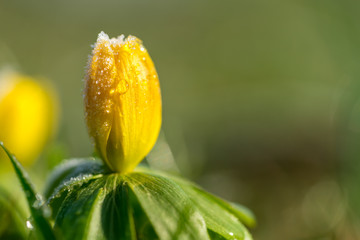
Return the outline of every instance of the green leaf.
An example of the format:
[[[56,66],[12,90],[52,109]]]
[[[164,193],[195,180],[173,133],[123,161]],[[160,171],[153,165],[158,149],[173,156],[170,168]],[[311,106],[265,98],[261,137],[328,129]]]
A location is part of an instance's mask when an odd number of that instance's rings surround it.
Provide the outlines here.
[[[136,233],[133,217],[134,208],[128,193],[129,190],[121,175],[101,175],[91,176],[87,178],[73,178],[62,185],[63,188],[50,197],[49,202],[50,206],[58,205],[54,208],[59,208],[55,221],[55,229],[62,233],[62,238],[69,239],[136,239]]]
[[[172,175],[162,172],[158,171],[150,170],[146,168],[141,168],[140,171],[145,172],[152,175],[158,176],[158,175],[166,177],[171,179],[181,186],[184,190],[186,192],[192,197],[194,201],[198,201],[198,198],[207,198],[213,202],[211,204],[220,205],[223,210],[229,212],[237,217],[239,221],[249,227],[253,227],[257,224],[253,213],[247,208],[237,203],[230,203],[226,201],[207,192],[195,184],[189,181],[178,176]]]
[[[52,197],[50,204],[58,198],[63,199],[55,221],[55,229],[61,230],[64,239],[136,239],[141,236],[145,236],[145,239],[156,239],[158,235],[160,239],[208,239],[206,228],[204,221],[185,194],[176,184],[167,181],[161,177],[157,178],[140,173],[134,173],[127,175],[118,175],[114,174],[105,176],[74,181],[64,188],[56,197]],[[156,235],[151,229],[155,229]],[[67,195],[65,197],[61,196],[63,194]]]
[[[156,177],[142,173],[133,173],[126,175],[126,180],[137,198],[142,208],[143,208],[160,239],[209,239],[207,232],[205,223],[203,218],[182,189],[172,181],[160,176]]]
[[[45,195],[47,199],[47,204],[51,205],[52,213],[52,217],[55,219],[60,207],[68,193],[72,191],[77,191],[77,189],[81,188],[83,183],[94,178],[99,178],[103,176],[103,174],[108,172],[108,169],[103,166],[102,162],[97,159],[91,158],[86,158],[82,159],[76,159],[66,160],[55,169],[50,176],[47,182],[47,185],[45,189]]]
[[[251,211],[244,207],[239,204],[231,204],[207,192],[200,188],[195,185],[187,185],[183,186],[182,184],[184,190],[192,199],[192,200],[198,204],[203,204],[203,201],[207,201],[210,205],[217,206],[222,209],[220,210],[222,211],[226,211],[233,215],[241,222],[245,224],[250,227],[256,226],[255,225],[255,220]]]
[[[80,159],[76,159],[64,160],[60,165],[55,168],[47,182],[44,193],[44,197],[45,196],[47,200],[54,192],[57,188],[66,182],[70,181],[73,178],[78,178],[81,176],[90,176],[102,174],[107,173],[108,169],[104,168],[104,166],[101,161],[101,160],[93,158],[82,158]]]
[[[51,187],[55,189],[49,198],[48,202],[56,216],[55,221],[55,230],[62,232],[62,239],[159,239],[163,240],[172,239],[235,239],[242,240],[253,239],[241,222],[248,216],[245,211],[230,204],[204,191],[192,183],[183,179],[144,168],[139,168],[134,172],[126,174],[109,173],[101,170],[99,162],[78,160],[73,166],[57,173],[58,178],[53,180],[61,185]]]
[[[77,188],[73,187],[68,193],[67,189],[64,193],[66,195],[56,216],[54,228],[59,232],[61,232],[63,239],[106,239],[105,233],[104,233],[100,224],[101,214],[101,204],[106,196],[103,192],[103,187],[105,183],[102,179],[92,179],[88,180],[81,180],[76,184],[81,184],[81,187],[77,186]]]
[[[47,218],[50,214],[50,211],[44,203],[42,196],[35,191],[33,186],[29,179],[28,175],[21,165],[16,159],[5,147],[1,141],[0,146],[5,152],[11,161],[18,178],[22,186],[24,192],[26,196],[35,229],[36,233],[38,233],[40,237],[46,240],[51,240],[56,238],[53,232],[49,222]]]
[[[246,226],[251,227],[255,227],[256,225],[256,220],[255,216],[251,210],[246,207],[242,205],[237,203],[231,202],[228,203],[224,201],[213,196],[216,200],[217,202],[221,201],[223,206],[226,208],[238,217]]]
[[[150,171],[146,169],[141,170],[155,176],[160,174],[175,181],[186,193],[198,209],[205,220],[207,228],[212,232],[211,238],[219,239],[223,238],[228,239],[243,239],[245,240],[252,239],[251,235],[241,222],[246,222],[250,224],[254,224],[254,219],[249,215],[239,209],[232,208],[232,205],[206,192],[192,183],[179,177],[166,174],[156,171]]]
[[[238,216],[231,211],[221,202],[213,196],[195,187],[188,187],[183,189],[189,196],[193,202],[200,211],[205,220],[207,227],[212,231],[220,235],[226,239],[242,239],[247,240],[252,238],[248,231],[239,220]]]
[[[121,239],[136,240],[136,232],[133,214],[133,209],[131,205],[131,200],[129,197],[129,189],[126,182],[124,181],[122,176],[110,175],[107,181],[108,185],[104,187],[111,190],[107,195],[102,205],[102,223],[104,231],[107,235],[107,239]]]
[[[14,239],[26,239],[27,233],[26,228],[24,224],[26,220],[26,218],[20,208],[20,207],[13,197],[6,191],[1,188],[0,189],[0,239],[5,239],[9,240]]]

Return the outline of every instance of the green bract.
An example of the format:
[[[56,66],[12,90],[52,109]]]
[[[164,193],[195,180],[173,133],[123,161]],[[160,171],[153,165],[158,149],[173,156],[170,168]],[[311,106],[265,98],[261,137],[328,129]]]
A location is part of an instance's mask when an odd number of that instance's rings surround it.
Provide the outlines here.
[[[25,173],[16,160],[12,159],[14,166],[28,198],[35,232],[31,237],[47,239],[154,239],[192,239],[196,240],[209,239],[253,239],[244,225],[254,226],[254,219],[250,212],[241,206],[228,203],[206,192],[194,184],[181,178],[143,167],[139,167],[133,172],[125,174],[110,173],[99,159],[76,159],[67,161],[58,167],[51,175],[45,194],[47,201],[43,204],[35,205],[36,201],[42,198],[35,193]],[[52,211],[51,217],[43,210],[49,207]]]
[[[48,203],[52,207],[55,220],[55,229],[63,234],[64,239],[240,239],[251,239],[250,235],[242,223],[254,224],[252,216],[225,202],[205,192],[193,184],[180,178],[171,176],[145,168],[139,168],[135,171],[127,174],[107,173],[100,161],[73,160],[68,162],[54,173],[57,176],[61,176],[60,186],[55,189],[49,198]],[[72,166],[71,171],[66,165]],[[59,173],[67,172],[66,176]]]

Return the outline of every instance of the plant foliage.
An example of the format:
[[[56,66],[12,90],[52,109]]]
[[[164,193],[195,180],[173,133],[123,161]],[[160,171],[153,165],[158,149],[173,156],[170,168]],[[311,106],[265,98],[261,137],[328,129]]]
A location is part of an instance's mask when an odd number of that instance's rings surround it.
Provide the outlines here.
[[[53,172],[48,181],[48,185],[45,192],[46,202],[42,202],[42,197],[35,191],[24,170],[14,157],[1,145],[11,159],[28,201],[35,232],[35,236],[45,239],[100,239],[159,239],[163,240],[172,239],[229,239],[248,240],[252,238],[244,224],[251,227],[255,224],[252,214],[245,208],[239,205],[231,204],[206,192],[196,185],[179,177],[142,167],[138,167],[135,171],[127,174],[111,173],[98,159],[75,159],[66,161]],[[48,208],[53,211],[49,214]]]

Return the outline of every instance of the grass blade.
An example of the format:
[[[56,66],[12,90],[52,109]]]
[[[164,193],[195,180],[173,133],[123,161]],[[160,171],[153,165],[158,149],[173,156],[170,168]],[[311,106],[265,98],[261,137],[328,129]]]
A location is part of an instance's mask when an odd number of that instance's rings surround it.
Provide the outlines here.
[[[50,215],[50,211],[46,207],[43,200],[42,196],[35,191],[33,185],[30,180],[27,173],[22,166],[16,159],[6,148],[2,142],[0,142],[0,146],[5,152],[11,161],[17,176],[21,184],[27,200],[33,220],[35,226],[35,230],[43,239],[50,240],[56,239],[49,222],[46,215]]]

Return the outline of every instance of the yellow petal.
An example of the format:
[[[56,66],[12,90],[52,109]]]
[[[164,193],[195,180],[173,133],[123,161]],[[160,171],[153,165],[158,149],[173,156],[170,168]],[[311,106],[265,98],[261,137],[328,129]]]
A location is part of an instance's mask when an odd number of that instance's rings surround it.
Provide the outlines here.
[[[33,78],[12,73],[13,74],[3,74],[0,78],[0,139],[10,151],[14,153],[20,161],[25,165],[29,165],[38,157],[49,137],[53,135],[56,126],[57,104],[56,97],[49,87],[42,86]]]
[[[107,165],[114,171],[123,173],[132,171],[141,160],[147,155],[154,145],[158,136],[161,125],[161,97],[158,76],[153,63],[147,51],[143,46],[141,41],[135,37],[130,36],[124,40],[123,36],[111,39],[102,32],[99,36],[94,48],[89,62],[84,97],[86,119],[90,136],[93,138],[96,148]]]

